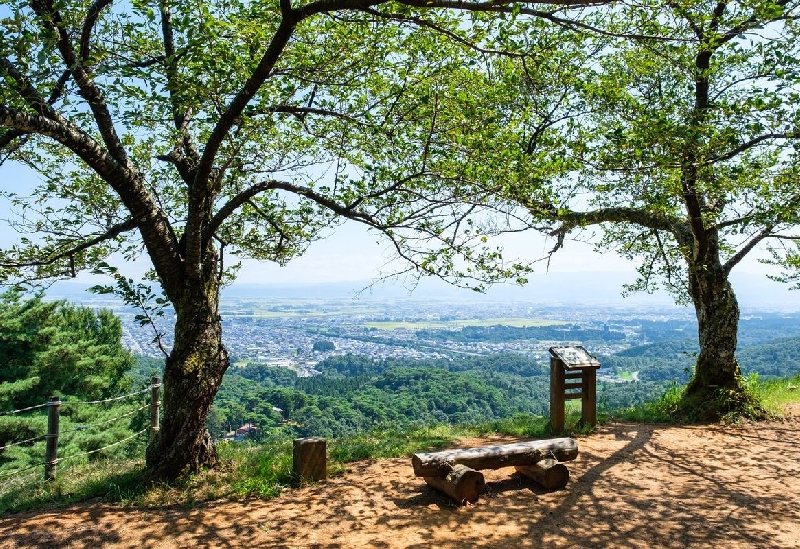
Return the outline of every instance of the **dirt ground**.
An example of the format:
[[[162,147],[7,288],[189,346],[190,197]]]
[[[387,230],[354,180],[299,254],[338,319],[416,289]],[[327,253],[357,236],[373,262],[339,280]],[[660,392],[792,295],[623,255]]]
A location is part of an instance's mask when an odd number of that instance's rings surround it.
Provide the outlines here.
[[[0,515],[0,548],[274,548],[501,548],[518,549],[539,547],[624,548],[800,548],[800,406],[794,405],[788,421],[737,426],[683,427],[618,423],[601,426],[594,435],[578,439],[579,457],[567,465],[572,476],[565,490],[548,492],[508,468],[486,472],[487,490],[476,503],[462,508],[428,487],[422,479],[414,477],[409,458],[355,463],[344,476],[317,485],[288,491],[275,500],[219,501],[192,509],[174,508],[151,510],[125,509],[111,504],[93,503],[37,513]],[[466,446],[512,442],[497,438],[461,442]]]

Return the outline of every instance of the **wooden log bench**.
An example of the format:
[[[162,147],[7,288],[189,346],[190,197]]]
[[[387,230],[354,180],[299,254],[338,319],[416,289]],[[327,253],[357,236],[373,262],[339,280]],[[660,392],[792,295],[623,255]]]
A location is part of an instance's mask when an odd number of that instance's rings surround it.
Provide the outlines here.
[[[485,485],[484,475],[478,471],[484,469],[498,469],[503,467],[514,466],[519,473],[533,479],[547,489],[561,489],[568,483],[569,471],[562,462],[574,460],[578,453],[577,443],[572,438],[558,438],[554,439],[524,442],[502,445],[450,450],[430,453],[420,453],[412,455],[412,464],[415,475],[423,477],[427,484],[443,492],[460,503],[476,501]]]

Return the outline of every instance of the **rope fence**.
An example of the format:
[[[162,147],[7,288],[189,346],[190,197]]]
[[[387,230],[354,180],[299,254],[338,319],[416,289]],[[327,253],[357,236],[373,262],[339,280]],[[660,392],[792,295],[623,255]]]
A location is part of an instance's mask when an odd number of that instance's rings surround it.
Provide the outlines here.
[[[76,427],[71,431],[76,432],[81,432],[89,430],[99,426],[110,424],[125,418],[132,416],[141,411],[150,407],[150,404],[146,404],[144,405],[114,418],[109,419],[89,424],[83,424]]]
[[[0,413],[1,417],[48,407],[48,426],[45,434],[14,442],[7,442],[4,446],[0,446],[0,453],[13,446],[20,446],[44,439],[46,443],[44,462],[0,474],[0,480],[19,480],[20,474],[44,466],[44,480],[51,481],[55,479],[57,464],[64,461],[73,460],[79,457],[92,455],[135,439],[148,432],[153,433],[159,431],[159,393],[161,385],[159,377],[153,377],[149,386],[142,390],[112,398],[92,401],[62,401],[56,396],[51,397],[47,403]],[[61,434],[60,419],[62,406],[87,405],[100,405],[132,398],[150,392],[150,402],[113,418],[75,427],[63,433],[67,435],[114,423],[149,408],[149,426],[129,436],[99,448],[58,458],[59,438]]]
[[[100,400],[90,401],[65,401],[61,403],[64,405],[92,405],[103,404],[122,400],[145,393],[151,390],[154,386],[158,385],[159,388],[161,384],[151,384],[151,385],[139,391],[124,395]]]
[[[89,451],[82,452],[56,459],[59,463],[79,457],[86,456],[98,453],[109,448],[117,446],[138,437],[147,432],[150,428],[148,427],[130,436],[100,448]]]
[[[49,403],[44,403],[42,404],[36,405],[24,408],[4,412],[0,412],[0,416],[12,415],[37,409],[43,408],[49,405]]]
[[[15,446],[20,446],[29,443],[44,439],[48,435],[44,434],[20,441],[7,443],[3,446],[0,446],[0,453],[8,448]]]

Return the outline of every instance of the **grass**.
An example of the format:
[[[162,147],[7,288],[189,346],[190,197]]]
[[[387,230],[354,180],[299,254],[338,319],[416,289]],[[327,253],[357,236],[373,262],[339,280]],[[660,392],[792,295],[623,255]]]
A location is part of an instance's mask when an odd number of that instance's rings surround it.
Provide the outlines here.
[[[746,405],[722,417],[723,421],[733,423],[746,418],[777,418],[782,416],[786,405],[800,400],[800,374],[791,378],[777,378],[762,380],[754,373],[743,378],[745,389],[745,395],[739,398],[744,400]],[[686,409],[687,404],[683,398],[683,387],[676,384],[671,387],[657,400],[613,412],[612,417],[632,421],[647,423],[681,423],[691,419],[691,409],[688,413]],[[707,407],[709,402],[689,404],[700,408]],[[703,410],[699,410],[696,415],[701,416]],[[720,400],[725,395],[719,395]]]
[[[633,381],[634,379],[633,373],[629,371],[620,371],[622,372],[617,372],[616,378],[627,381]]]
[[[788,404],[800,401],[800,374],[791,378],[784,378],[770,379],[761,381],[756,378],[757,383],[754,390],[762,405],[767,412],[778,416],[782,414],[785,407]]]
[[[655,401],[646,402],[640,405],[630,407],[618,410],[611,413],[612,417],[629,421],[645,423],[675,423],[677,418],[676,413],[680,404],[683,387],[676,384],[666,390],[664,394]]]
[[[113,501],[127,500],[136,497],[141,491],[139,477],[144,467],[144,460],[129,459],[91,462],[58,469],[55,481],[44,481],[43,468],[37,468],[19,477],[4,478],[0,488],[0,513],[8,511],[19,511],[32,508],[56,507],[97,498]]]
[[[139,479],[144,466],[141,460],[112,460],[80,465],[58,473],[55,481],[47,482],[42,479],[42,470],[36,469],[28,477],[0,486],[0,512],[61,506],[97,498],[136,507],[192,506],[222,498],[276,497],[285,489],[297,484],[292,473],[292,439],[288,434],[258,443],[225,443],[218,446],[220,462],[216,468],[185,475],[173,483],[143,485]],[[347,463],[360,460],[408,456],[415,452],[436,450],[450,445],[458,439],[500,434],[510,436],[531,438],[551,436],[547,417],[522,415],[473,425],[456,425],[442,424],[412,427],[405,429],[384,425],[369,432],[346,438],[330,440],[328,444],[328,470],[330,477],[346,473]],[[578,413],[567,413],[567,431],[578,433]]]
[[[275,497],[283,490],[296,484],[292,474],[292,438],[285,434],[259,443],[230,443],[218,445],[220,464],[215,468],[184,476],[174,483],[143,486],[139,478],[145,464],[135,459],[93,462],[59,470],[55,482],[45,482],[38,468],[18,478],[4,479],[0,483],[0,512],[61,506],[96,498],[139,507],[158,507],[173,505],[189,507],[222,498]],[[451,445],[456,439],[500,435],[522,438],[543,438],[552,436],[547,417],[520,414],[512,417],[470,425],[447,425],[418,426],[402,429],[386,425],[353,437],[330,440],[328,444],[329,476],[335,476],[347,471],[347,463],[360,460],[408,456],[419,451],[431,451]],[[600,423],[614,418],[646,423],[675,423],[683,387],[674,384],[656,401],[598,416]],[[749,392],[755,395],[763,408],[777,417],[787,404],[800,401],[800,375],[790,379],[759,380],[755,375],[745,379]],[[590,432],[592,428],[578,426],[579,412],[576,406],[568,405],[566,413],[566,436],[577,436]]]

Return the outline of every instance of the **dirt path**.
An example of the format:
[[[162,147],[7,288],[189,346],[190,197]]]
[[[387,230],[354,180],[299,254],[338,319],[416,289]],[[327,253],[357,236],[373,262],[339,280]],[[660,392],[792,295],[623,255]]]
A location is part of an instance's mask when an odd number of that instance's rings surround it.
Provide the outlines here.
[[[508,469],[485,471],[488,490],[474,506],[458,507],[413,476],[409,458],[355,463],[347,474],[320,485],[289,491],[273,501],[216,502],[193,509],[130,510],[104,504],[83,505],[40,513],[0,516],[0,548],[252,548],[468,548],[473,547],[518,549],[539,547],[624,548],[800,548],[800,406],[795,406],[788,422],[728,427],[677,427],[617,423],[601,427],[597,433],[579,440],[579,459],[568,464],[572,477],[565,490],[548,493]],[[508,442],[505,438],[464,442],[468,445]]]

